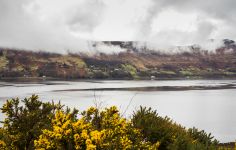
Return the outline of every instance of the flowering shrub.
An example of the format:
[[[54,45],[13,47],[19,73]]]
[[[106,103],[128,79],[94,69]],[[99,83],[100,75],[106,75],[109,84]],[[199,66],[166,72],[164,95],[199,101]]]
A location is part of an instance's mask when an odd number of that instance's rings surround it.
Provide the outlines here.
[[[52,130],[47,129],[43,130],[43,132],[39,137],[39,139],[34,141],[35,147],[37,149],[85,149],[89,150],[102,149],[157,149],[159,145],[159,142],[152,144],[142,138],[140,131],[132,126],[131,122],[121,117],[116,107],[113,106],[104,110],[100,112],[97,108],[91,107],[86,111],[82,113],[82,117],[78,119],[73,119],[71,113],[66,113],[62,111],[58,111],[55,115],[55,117],[52,121]]]
[[[49,149],[53,150],[58,149],[66,149],[71,150],[75,149],[100,150],[127,149],[134,150],[138,149],[161,150],[206,150],[225,149],[224,145],[219,146],[218,141],[215,140],[211,134],[207,134],[205,131],[194,128],[187,129],[175,123],[170,118],[158,116],[158,113],[150,108],[140,107],[140,109],[135,111],[131,119],[127,119],[121,116],[118,110],[115,106],[101,110],[94,107],[91,107],[87,110],[79,114],[77,110],[64,109],[62,105],[48,102],[45,103],[38,100],[38,96],[34,95],[21,101],[17,98],[15,99],[7,100],[1,109],[6,117],[3,122],[3,127],[0,127],[0,150],[18,150]]]

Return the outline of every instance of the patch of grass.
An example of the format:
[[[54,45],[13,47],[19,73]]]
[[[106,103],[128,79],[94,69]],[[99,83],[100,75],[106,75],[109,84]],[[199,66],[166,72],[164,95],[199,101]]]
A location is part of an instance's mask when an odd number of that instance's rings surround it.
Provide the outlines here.
[[[9,62],[7,58],[3,56],[1,57],[0,58],[0,70],[1,70],[5,69]]]
[[[132,78],[137,79],[138,77],[137,73],[137,69],[133,66],[129,64],[122,64],[121,68],[122,66],[122,70],[123,70],[129,73],[132,77]]]

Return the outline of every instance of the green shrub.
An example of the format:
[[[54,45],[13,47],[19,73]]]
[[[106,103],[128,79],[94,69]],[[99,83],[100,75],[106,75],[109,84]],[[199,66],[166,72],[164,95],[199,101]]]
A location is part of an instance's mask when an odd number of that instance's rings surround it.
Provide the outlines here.
[[[2,111],[6,116],[5,120],[1,123],[3,123],[3,127],[1,128],[1,132],[2,136],[0,140],[4,140],[7,147],[7,149],[15,148],[16,149],[32,149],[33,147],[33,141],[41,134],[41,130],[46,128],[50,128],[51,126],[50,124],[52,116],[54,115],[55,111],[62,108],[63,107],[59,104],[49,103],[50,102],[44,103],[38,100],[38,96],[34,95],[32,95],[32,96],[21,101],[23,103],[23,107],[21,103],[20,105],[20,101],[18,98],[14,99],[7,100],[6,102],[1,109]]]
[[[130,74],[130,76],[134,79],[138,78],[137,71],[137,69],[133,66],[129,64],[122,64],[121,68],[122,66],[122,70],[123,70]]]
[[[157,111],[152,110],[151,108],[141,107],[140,108],[140,109],[134,112],[132,118],[132,122],[134,125],[134,127],[141,129],[142,132],[144,136],[147,140],[151,142],[160,141],[160,145],[159,149],[163,149],[164,150],[168,149],[172,150],[176,149],[177,150],[185,150],[191,149],[198,150],[199,146],[202,149],[208,149],[212,148],[212,149],[216,148],[217,142],[217,141],[213,139],[210,134],[208,135],[203,131],[201,131],[195,130],[195,128],[187,130],[183,127],[173,122],[170,118],[166,117],[162,117],[158,115]]]

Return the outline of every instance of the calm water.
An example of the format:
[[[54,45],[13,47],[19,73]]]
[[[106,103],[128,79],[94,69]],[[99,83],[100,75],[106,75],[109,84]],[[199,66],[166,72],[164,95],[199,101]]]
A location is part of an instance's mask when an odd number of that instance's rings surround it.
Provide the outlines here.
[[[34,93],[39,95],[41,100],[46,101],[61,101],[61,103],[71,107],[75,107],[81,110],[84,110],[95,103],[99,103],[104,107],[113,105],[117,105],[127,118],[132,114],[133,110],[137,109],[140,105],[152,107],[158,111],[161,116],[168,116],[178,123],[179,123],[187,127],[196,127],[212,133],[214,136],[222,142],[234,141],[236,138],[236,117],[234,116],[236,113],[236,89],[206,90],[173,91],[136,92],[134,91],[55,91],[58,90],[83,89],[96,88],[107,88],[135,87],[158,86],[215,86],[227,84],[234,84],[236,87],[236,80],[179,80],[173,81],[170,81],[49,81],[25,83],[4,82],[0,82],[0,106],[2,106],[6,99],[17,97],[22,98],[29,96]],[[0,121],[5,117],[0,113]]]

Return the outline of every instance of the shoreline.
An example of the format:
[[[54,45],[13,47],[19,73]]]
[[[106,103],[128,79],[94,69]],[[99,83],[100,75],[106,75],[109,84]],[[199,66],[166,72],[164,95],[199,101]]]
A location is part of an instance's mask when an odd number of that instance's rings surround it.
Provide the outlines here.
[[[194,78],[196,77],[189,78],[185,77],[173,78],[169,77],[165,78],[155,78],[157,79],[143,78],[134,79],[124,78],[106,78],[102,79],[96,78],[64,78],[46,77],[5,77],[3,78],[4,77],[0,78],[0,81],[7,81],[5,82],[12,81],[20,82],[22,81],[26,82],[37,81],[110,81],[108,80],[113,81],[154,81],[171,80],[236,80],[236,77],[216,77],[218,78],[212,77],[202,77]]]

